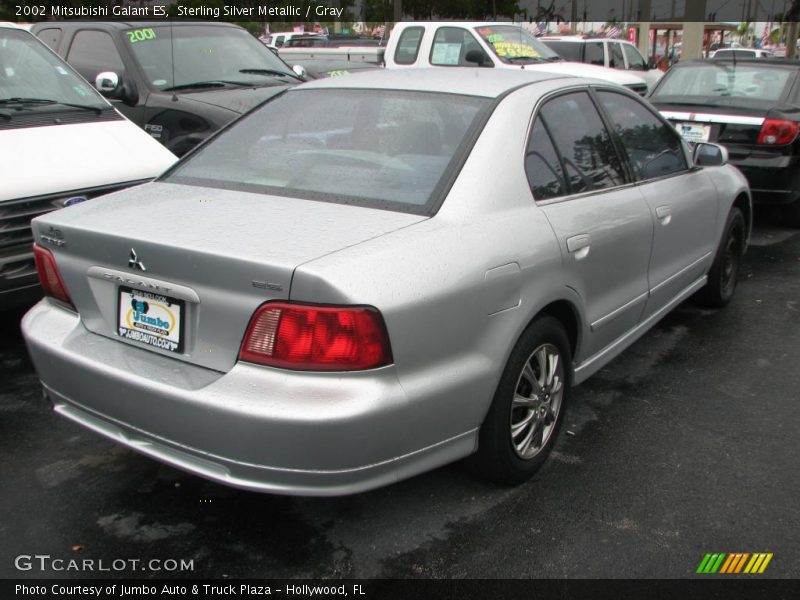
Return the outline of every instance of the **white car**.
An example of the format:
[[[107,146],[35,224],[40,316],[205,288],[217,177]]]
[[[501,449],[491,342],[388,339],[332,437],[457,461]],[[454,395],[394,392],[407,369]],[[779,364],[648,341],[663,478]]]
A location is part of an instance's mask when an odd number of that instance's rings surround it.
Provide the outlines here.
[[[41,294],[31,249],[33,237],[29,222],[35,216],[97,196],[150,180],[171,166],[176,158],[171,152],[119,113],[87,82],[37,38],[22,27],[0,21],[0,161],[2,177],[0,194],[0,310],[31,301]],[[58,230],[42,233],[57,244],[63,241]]]
[[[324,37],[319,34],[312,32],[300,31],[302,32],[282,32],[269,34],[265,43],[269,47],[277,49],[284,47],[291,38],[300,36],[307,37],[311,37],[315,36]]]
[[[384,56],[385,67],[389,69],[474,67],[534,71],[600,79],[627,87],[642,96],[646,95],[648,88],[643,78],[632,73],[603,67],[566,61],[518,24],[482,22],[412,22],[398,23],[393,30],[388,42]]]
[[[586,38],[574,36],[548,36],[539,39],[546,45],[566,60],[579,62],[621,70],[631,71],[642,78],[647,84],[650,92],[664,73],[658,69],[652,67],[632,43],[623,40],[599,38]]]
[[[776,57],[773,53],[767,50],[748,48],[723,48],[711,53],[708,58],[720,60],[721,59],[766,59]]]

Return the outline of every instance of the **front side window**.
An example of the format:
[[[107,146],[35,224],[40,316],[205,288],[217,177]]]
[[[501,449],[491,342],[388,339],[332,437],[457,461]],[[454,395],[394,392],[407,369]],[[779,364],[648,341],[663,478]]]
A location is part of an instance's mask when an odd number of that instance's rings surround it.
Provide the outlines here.
[[[637,49],[631,45],[627,44],[621,44],[628,62],[629,68],[635,70],[646,70],[646,62]]]
[[[467,133],[492,101],[486,98],[448,94],[392,90],[328,89],[290,90],[253,111],[194,154],[164,179],[168,181],[339,203],[347,203],[426,215],[438,198],[437,190],[460,156],[467,142]]]
[[[402,32],[399,39],[394,59],[397,64],[406,65],[414,64],[417,59],[424,30],[422,27],[409,27]]]
[[[286,83],[296,82],[296,77],[283,61],[252,36],[242,29],[224,26],[196,25],[182,25],[145,27],[124,31],[125,39],[151,86],[160,90],[206,82],[227,83],[234,85],[259,85],[269,81],[269,77],[275,77],[275,71],[287,74]],[[276,36],[276,47],[284,43],[280,36]]]
[[[431,52],[430,61],[432,65],[441,66],[475,66],[475,63],[467,62],[466,55],[471,50],[476,50],[484,53],[478,42],[470,32],[460,27],[441,27],[436,31]]]
[[[88,80],[93,81],[98,73],[105,71],[113,71],[120,75],[124,73],[124,64],[110,34],[102,31],[90,30],[81,30],[76,33],[72,41],[67,57],[68,62]]]
[[[562,159],[567,182],[570,192],[575,193],[594,191],[620,185],[625,181],[622,165],[608,131],[587,92],[576,92],[559,96],[547,102],[541,109],[541,114],[554,141],[556,147]]]
[[[618,93],[599,91],[598,97],[621,140],[637,180],[645,180],[668,175],[688,169],[681,141],[674,129],[663,122],[650,112],[641,102]]]

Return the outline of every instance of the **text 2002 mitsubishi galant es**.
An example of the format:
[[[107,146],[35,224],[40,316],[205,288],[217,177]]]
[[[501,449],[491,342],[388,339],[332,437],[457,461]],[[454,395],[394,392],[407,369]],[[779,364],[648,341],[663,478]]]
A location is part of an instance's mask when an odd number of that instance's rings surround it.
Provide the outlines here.
[[[34,219],[38,267],[47,296],[23,318],[24,336],[46,392],[60,414],[151,457],[231,486],[278,493],[332,495],[375,488],[473,454],[476,466],[493,480],[524,482],[546,459],[562,423],[571,388],[612,359],[682,300],[696,293],[708,304],[721,306],[730,300],[749,235],[751,208],[747,183],[718,146],[700,143],[692,156],[675,130],[636,94],[605,82],[544,73],[481,70],[376,72],[313,82],[288,90],[247,115],[153,183]],[[57,245],[45,233],[59,230]]]

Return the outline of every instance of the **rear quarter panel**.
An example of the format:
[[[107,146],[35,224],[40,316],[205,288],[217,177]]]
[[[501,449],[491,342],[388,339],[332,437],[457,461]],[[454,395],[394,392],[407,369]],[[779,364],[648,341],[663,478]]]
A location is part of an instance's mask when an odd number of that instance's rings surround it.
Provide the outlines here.
[[[559,245],[546,218],[533,201],[523,168],[525,139],[534,99],[539,94],[526,87],[503,101],[494,113],[438,213],[428,220],[302,265],[295,271],[290,298],[300,301],[367,304],[379,308],[386,321],[400,385],[409,399],[413,425],[412,446],[426,446],[479,427],[487,411],[505,363],[518,338],[541,308],[555,300],[568,299],[582,315],[579,299],[562,278]]]

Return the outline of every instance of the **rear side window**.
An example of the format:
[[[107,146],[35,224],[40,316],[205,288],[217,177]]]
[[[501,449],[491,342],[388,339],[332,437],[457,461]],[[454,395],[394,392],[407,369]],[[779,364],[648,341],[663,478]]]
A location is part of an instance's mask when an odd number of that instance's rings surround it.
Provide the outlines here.
[[[534,123],[529,140],[525,161],[525,168],[530,188],[536,200],[542,200],[565,195],[567,189],[562,166],[551,139],[542,121],[541,117],[537,117]]]
[[[583,47],[583,44],[578,42],[571,42],[556,40],[542,40],[546,45],[560,56],[566,60],[581,62],[582,60],[581,51]]]
[[[407,65],[414,64],[417,59],[424,29],[421,27],[409,27],[401,33],[395,53],[394,59],[396,64]]]
[[[612,92],[599,91],[598,97],[621,140],[637,180],[646,180],[684,171],[688,168],[682,146],[677,132],[654,115],[640,102],[627,96]]]
[[[563,163],[567,183],[570,193],[578,193],[599,190],[623,184],[624,174],[620,159],[609,134],[594,104],[586,92],[576,92],[556,97],[548,102],[541,108],[541,115],[554,141]]]
[[[604,46],[603,42],[587,42],[585,46],[584,55],[584,62],[601,66],[605,66],[604,57]]]
[[[625,69],[624,59],[620,43],[609,43],[610,56],[609,58],[610,62],[609,66],[612,68],[621,69]]]
[[[37,35],[48,47],[55,51],[57,51],[58,46],[62,37],[62,30],[59,28],[47,28],[40,31]]]
[[[105,71],[113,71],[121,75],[124,71],[124,64],[110,35],[106,32],[90,30],[81,30],[75,35],[69,50],[67,61],[87,79],[93,81],[98,73]]]

